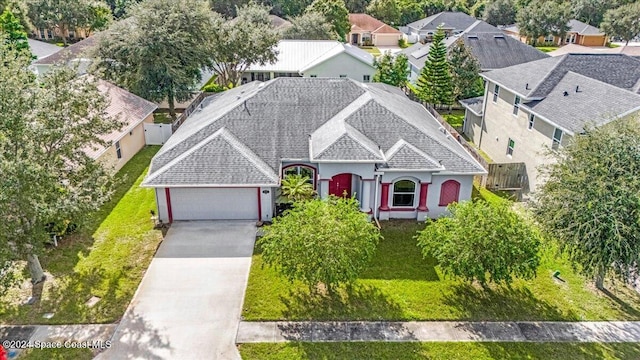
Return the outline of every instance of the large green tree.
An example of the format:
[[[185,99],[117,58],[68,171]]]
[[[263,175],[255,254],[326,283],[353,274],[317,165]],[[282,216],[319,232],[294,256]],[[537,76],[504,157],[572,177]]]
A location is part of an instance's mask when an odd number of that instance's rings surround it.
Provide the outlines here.
[[[440,218],[436,221],[427,225],[418,235],[418,244],[421,248],[425,257],[434,257],[445,272],[469,281],[477,281],[483,285],[489,282],[502,283],[511,283],[514,277],[529,279],[534,277],[540,260],[539,256],[540,236],[535,229],[511,209],[511,205],[508,201],[492,203],[483,201],[456,203],[448,206],[452,216]]]
[[[379,82],[398,87],[404,87],[408,81],[409,69],[408,59],[406,55],[400,54],[394,57],[390,52],[386,52],[374,61],[374,65],[376,69],[373,79],[374,82]]]
[[[31,21],[35,27],[56,30],[65,44],[68,40],[67,35],[68,31],[78,28],[86,28],[90,30],[99,30],[108,23],[109,18],[105,16],[103,9],[107,9],[107,4],[101,1],[95,0],[28,0],[28,14]]]
[[[509,25],[515,23],[517,10],[512,0],[490,0],[485,7],[483,14],[483,18],[486,22],[495,26],[502,25]]]
[[[210,5],[212,10],[219,13],[227,18],[233,18],[237,16],[237,9],[247,5],[252,1],[248,0],[209,0]]]
[[[345,5],[349,13],[363,13],[370,2],[370,0],[345,0]]]
[[[366,13],[379,20],[387,24],[392,25],[398,25],[400,21],[400,10],[396,0],[372,0],[366,8]]]
[[[451,105],[453,102],[453,87],[449,64],[447,60],[447,49],[444,43],[445,33],[440,25],[432,40],[425,64],[417,81],[418,96],[424,101],[433,105]]]
[[[282,36],[285,39],[314,40],[332,40],[339,39],[338,35],[334,32],[331,24],[327,22],[323,15],[315,12],[307,12],[303,14],[289,19],[292,25],[285,30]]]
[[[184,101],[192,97],[192,90],[201,78],[201,69],[212,65],[213,48],[217,45],[213,34],[222,26],[222,18],[210,10],[205,2],[197,0],[147,0],[132,8],[130,18],[114,24],[104,36],[100,36],[96,50],[97,58],[104,59],[96,64],[97,70],[106,78],[144,98],[153,101],[167,100],[171,116],[175,118],[175,101]]]
[[[109,7],[114,18],[118,19],[124,17],[128,14],[129,9],[142,0],[106,0],[106,3]]]
[[[348,16],[349,13],[345,5],[344,0],[314,0],[306,10],[308,12],[316,12],[321,14],[326,18],[327,22],[331,23],[334,31],[339,36],[342,41],[346,41],[346,36],[349,32],[351,27]]]
[[[238,9],[238,16],[232,20],[219,25],[213,33],[215,45],[211,51],[210,55],[214,62],[213,68],[218,75],[218,80],[221,85],[226,86],[230,84],[237,85],[241,82],[242,73],[251,65],[271,63],[275,61],[277,55],[275,48],[280,36],[279,32],[274,29],[268,16],[268,8],[261,5],[251,4]]]
[[[280,217],[274,218],[272,225],[265,229],[265,235],[258,242],[262,250],[263,261],[289,280],[299,280],[308,285],[311,290],[315,290],[318,285],[324,285],[330,294],[340,285],[353,282],[373,256],[380,238],[379,230],[368,219],[368,215],[360,211],[356,199],[331,197],[323,200],[319,199],[295,203],[293,208]]]
[[[27,260],[33,284],[41,282],[45,279],[39,259],[43,249],[43,244],[48,238],[47,223],[61,224],[67,221],[81,223],[85,216],[104,202],[111,193],[111,173],[98,162],[89,157],[83,149],[110,145],[100,138],[120,127],[120,122],[105,115],[105,110],[108,104],[103,93],[99,91],[94,77],[77,77],[75,70],[66,66],[54,67],[38,80],[29,68],[31,57],[28,51],[20,52],[4,44],[0,50],[0,106],[3,110],[0,114],[0,198],[0,218],[3,227],[0,232],[1,264],[19,260]]]
[[[608,9],[612,9],[616,7],[616,1],[606,0],[573,0],[571,2],[573,18],[584,22],[596,27],[599,27],[605,13]]]
[[[600,25],[602,30],[609,36],[617,37],[624,41],[628,44],[629,41],[640,34],[640,2],[636,2],[613,9],[607,10]]]
[[[425,13],[424,10],[419,2],[412,0],[397,0],[397,3],[400,14],[399,23],[401,25],[405,25],[412,22],[416,21],[425,17]]]
[[[516,18],[520,34],[529,37],[533,45],[535,45],[539,37],[551,34],[563,38],[568,29],[568,23],[571,17],[570,6],[566,3],[558,3],[552,0],[540,0],[532,2],[526,7],[519,11]]]
[[[598,288],[602,288],[605,276],[611,274],[627,281],[640,262],[640,170],[640,132],[636,120],[624,119],[599,128],[586,130],[584,134],[576,135],[568,146],[559,148],[554,154],[556,161],[545,167],[543,173],[547,180],[539,189],[534,206],[537,219],[550,238],[556,239],[584,274],[595,279]]]
[[[482,95],[484,91],[483,82],[479,75],[481,68],[479,62],[471,52],[462,39],[458,39],[449,49],[447,57],[450,65],[453,88],[453,95],[455,100],[465,99]]]
[[[10,48],[20,51],[29,49],[27,34],[19,20],[15,17],[11,11],[6,10],[0,14],[0,32],[4,32],[5,37],[4,38]]]

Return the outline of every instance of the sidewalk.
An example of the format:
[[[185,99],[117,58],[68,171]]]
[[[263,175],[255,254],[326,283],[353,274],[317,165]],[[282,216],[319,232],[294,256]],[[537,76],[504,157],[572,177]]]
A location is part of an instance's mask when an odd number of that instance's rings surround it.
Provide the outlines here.
[[[413,342],[457,342],[470,341],[493,342],[640,342],[640,322],[625,322],[621,321],[605,322],[452,322],[448,321],[420,322],[243,322],[239,326],[236,343],[307,341],[313,342],[368,341]]]

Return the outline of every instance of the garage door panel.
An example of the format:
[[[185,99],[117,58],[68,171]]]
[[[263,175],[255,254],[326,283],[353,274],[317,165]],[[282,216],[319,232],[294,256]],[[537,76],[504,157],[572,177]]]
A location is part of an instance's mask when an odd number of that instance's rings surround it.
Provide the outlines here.
[[[253,220],[258,219],[258,209],[257,188],[171,188],[171,204],[173,220],[210,220],[215,219],[226,220],[239,219],[246,220]]]
[[[399,37],[398,35],[382,35],[378,34],[377,36],[376,34],[376,45],[379,46],[396,46],[398,45]]]

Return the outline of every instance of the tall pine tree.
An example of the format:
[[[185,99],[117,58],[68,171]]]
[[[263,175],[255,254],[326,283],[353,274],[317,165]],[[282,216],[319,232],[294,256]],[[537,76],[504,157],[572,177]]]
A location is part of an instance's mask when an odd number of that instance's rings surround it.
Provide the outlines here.
[[[450,66],[453,88],[454,100],[465,99],[482,95],[484,90],[482,80],[479,75],[480,70],[480,66],[479,62],[465,45],[463,40],[459,39],[452,46],[448,53],[448,61]]]
[[[445,34],[441,26],[440,26],[433,38],[429,51],[427,60],[417,81],[418,96],[424,101],[433,105],[451,105],[453,102],[453,86],[450,71],[450,67],[447,58],[447,50],[444,42]]]

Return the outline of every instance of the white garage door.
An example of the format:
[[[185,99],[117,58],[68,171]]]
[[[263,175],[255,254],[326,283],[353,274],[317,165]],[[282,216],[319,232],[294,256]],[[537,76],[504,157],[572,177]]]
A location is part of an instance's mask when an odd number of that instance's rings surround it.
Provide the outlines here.
[[[170,192],[171,210],[173,216],[173,220],[212,220],[219,219],[223,220],[232,219],[243,219],[258,220],[258,193],[256,188],[171,188]]]
[[[376,36],[376,46],[398,46],[398,42],[400,37],[399,35],[392,34],[388,35],[378,34]]]

